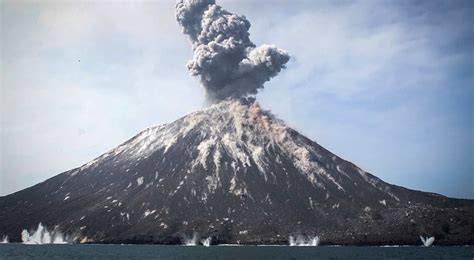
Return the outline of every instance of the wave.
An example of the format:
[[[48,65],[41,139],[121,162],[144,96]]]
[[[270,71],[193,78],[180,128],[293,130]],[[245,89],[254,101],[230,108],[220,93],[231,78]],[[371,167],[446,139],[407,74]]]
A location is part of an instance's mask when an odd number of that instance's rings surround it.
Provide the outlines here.
[[[3,236],[2,241],[1,239],[0,244],[4,244],[9,243],[8,236]]]

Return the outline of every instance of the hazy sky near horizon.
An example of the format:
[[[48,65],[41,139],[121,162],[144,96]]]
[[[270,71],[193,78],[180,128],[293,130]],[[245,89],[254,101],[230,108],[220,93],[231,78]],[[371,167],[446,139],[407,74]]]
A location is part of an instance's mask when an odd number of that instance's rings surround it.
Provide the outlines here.
[[[257,97],[260,103],[290,125],[336,154],[388,182],[410,188],[457,197],[474,198],[474,133],[473,128],[474,114],[474,31],[471,19],[474,13],[474,1],[314,1],[306,0],[284,1],[258,0],[216,1],[226,9],[246,16],[252,24],[250,31],[252,41],[257,44],[270,43],[288,51],[292,55],[286,70],[270,81]],[[30,186],[64,171],[80,166],[133,136],[142,129],[171,121],[205,106],[204,91],[197,79],[188,75],[185,65],[192,55],[190,43],[174,19],[174,1],[7,1],[0,2],[0,59],[0,197]]]

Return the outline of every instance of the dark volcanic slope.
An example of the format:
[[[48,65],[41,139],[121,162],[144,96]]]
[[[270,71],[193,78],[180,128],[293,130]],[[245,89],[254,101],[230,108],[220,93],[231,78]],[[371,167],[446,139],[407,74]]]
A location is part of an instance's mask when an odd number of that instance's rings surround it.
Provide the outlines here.
[[[474,201],[454,199],[434,194],[415,191],[388,184],[333,154],[260,109],[256,103],[241,101],[224,101],[207,109],[193,113],[172,123],[147,129],[125,143],[83,166],[61,174],[28,189],[0,198],[0,235],[8,235],[12,241],[19,241],[21,229],[35,227],[39,222],[76,236],[79,242],[86,237],[94,242],[111,243],[179,243],[182,238],[195,232],[204,237],[212,236],[214,243],[287,243],[289,235],[303,234],[320,236],[322,243],[353,244],[420,244],[418,235],[435,235],[437,244],[473,244],[474,217]]]

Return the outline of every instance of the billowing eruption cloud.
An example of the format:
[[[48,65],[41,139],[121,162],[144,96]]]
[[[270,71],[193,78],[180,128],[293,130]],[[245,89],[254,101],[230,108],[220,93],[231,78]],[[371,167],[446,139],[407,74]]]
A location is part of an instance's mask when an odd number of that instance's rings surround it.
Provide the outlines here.
[[[244,17],[229,12],[216,5],[214,0],[178,0],[176,4],[176,17],[183,30],[191,38],[194,55],[187,65],[190,74],[194,76],[200,75],[201,81],[205,88],[208,99],[213,101],[225,99],[229,97],[241,97],[256,94],[259,89],[263,88],[263,84],[278,74],[288,61],[290,57],[286,51],[279,49],[272,45],[263,45],[256,47],[249,39],[250,22]]]

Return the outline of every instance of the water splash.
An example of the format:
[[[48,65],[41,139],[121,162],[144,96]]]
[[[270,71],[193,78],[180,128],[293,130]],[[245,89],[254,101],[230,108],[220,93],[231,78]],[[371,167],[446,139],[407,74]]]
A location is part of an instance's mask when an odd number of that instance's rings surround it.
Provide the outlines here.
[[[8,236],[3,236],[2,241],[1,239],[0,244],[4,244],[9,243]]]
[[[23,230],[21,234],[21,238],[23,243],[26,244],[66,244],[67,242],[64,238],[63,234],[60,232],[56,230],[49,232],[46,227],[41,224],[43,223],[39,223],[37,229],[30,234],[26,229]]]
[[[427,247],[431,246],[434,242],[435,241],[435,237],[434,236],[427,238],[429,237],[424,238],[423,236],[420,236],[420,238],[424,246]]]
[[[298,235],[296,238],[292,236],[289,237],[289,245],[292,246],[318,246],[320,242],[320,238],[317,236],[312,237],[308,236]]]
[[[206,247],[209,247],[211,244],[212,239],[213,238],[209,237],[208,238],[201,240],[202,245]]]
[[[62,233],[58,231],[57,231],[54,236],[54,238],[52,242],[54,244],[66,244],[68,243],[65,239]]]
[[[194,246],[198,245],[198,234],[196,233],[194,233],[192,237],[193,238],[184,238],[184,245],[187,246]]]

